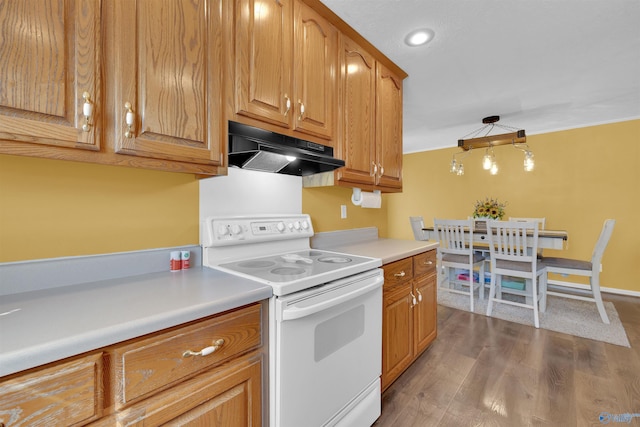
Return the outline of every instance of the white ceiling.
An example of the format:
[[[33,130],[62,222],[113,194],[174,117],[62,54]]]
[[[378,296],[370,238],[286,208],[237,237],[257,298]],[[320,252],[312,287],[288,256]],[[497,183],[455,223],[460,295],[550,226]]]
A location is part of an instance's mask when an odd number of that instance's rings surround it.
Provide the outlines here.
[[[321,0],[334,12],[410,75],[404,82],[404,153],[456,146],[457,141],[481,127],[483,117],[499,114],[501,124],[526,130],[527,135],[640,118],[640,0]],[[424,47],[409,47],[402,42],[409,31],[425,27],[435,30],[435,38]]]

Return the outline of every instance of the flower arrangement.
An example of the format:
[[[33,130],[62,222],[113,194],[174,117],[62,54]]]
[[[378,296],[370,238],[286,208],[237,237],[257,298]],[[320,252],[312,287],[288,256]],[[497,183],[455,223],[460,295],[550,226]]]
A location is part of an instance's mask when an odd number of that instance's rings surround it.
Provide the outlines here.
[[[483,217],[487,217],[496,220],[496,219],[501,220],[505,213],[506,202],[504,203],[499,202],[497,199],[487,198],[483,201],[476,201],[475,208],[473,214],[473,218]]]

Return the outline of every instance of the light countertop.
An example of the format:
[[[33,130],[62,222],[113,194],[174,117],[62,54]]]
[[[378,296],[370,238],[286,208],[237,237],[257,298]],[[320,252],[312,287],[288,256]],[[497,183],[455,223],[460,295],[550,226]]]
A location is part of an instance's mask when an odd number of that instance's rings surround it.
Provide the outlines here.
[[[177,272],[161,272],[6,295],[0,297],[0,377],[123,341],[269,298],[273,294],[270,286],[204,267],[200,266]]]
[[[396,239],[379,238],[376,227],[367,228],[317,233],[312,239],[312,247],[319,249],[330,250],[349,254],[365,256],[382,259],[382,264],[387,264],[398,260],[434,249],[438,247],[439,243],[435,241],[423,241]]]

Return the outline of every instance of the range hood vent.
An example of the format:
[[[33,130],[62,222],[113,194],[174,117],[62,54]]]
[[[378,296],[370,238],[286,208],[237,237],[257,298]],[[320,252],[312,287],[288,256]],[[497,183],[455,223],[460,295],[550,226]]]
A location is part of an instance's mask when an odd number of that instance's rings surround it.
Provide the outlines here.
[[[334,170],[345,165],[345,161],[333,158],[333,148],[305,140],[295,138],[231,121],[229,121],[229,165],[245,169],[286,174],[290,175],[305,176]]]

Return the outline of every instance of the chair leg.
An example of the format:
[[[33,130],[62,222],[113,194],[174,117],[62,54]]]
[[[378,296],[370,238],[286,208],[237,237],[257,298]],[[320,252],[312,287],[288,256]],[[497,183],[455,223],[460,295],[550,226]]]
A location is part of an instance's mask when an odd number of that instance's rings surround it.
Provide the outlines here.
[[[488,298],[489,298],[488,304],[487,311],[486,315],[489,316],[492,314],[493,302],[495,295],[495,290],[496,276],[492,271],[490,285],[490,290]]]
[[[610,324],[610,322],[605,309],[604,306],[601,295],[599,283],[599,277],[593,276],[590,280],[591,284],[591,288],[596,305],[603,323]]]
[[[537,287],[537,278],[535,274],[532,276],[534,276],[531,280],[532,301],[534,316],[534,322],[535,328],[539,328],[539,314],[538,310]]]
[[[540,311],[544,313],[545,311],[546,313],[547,291],[547,275],[545,271],[540,277]]]
[[[484,300],[484,280],[485,264],[483,261],[480,265],[479,274],[479,298],[483,300]]]
[[[473,270],[472,268],[469,272],[469,286],[470,304],[470,310],[473,314],[474,310],[474,283],[473,274]]]

